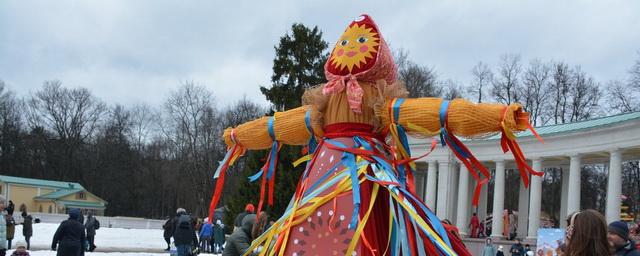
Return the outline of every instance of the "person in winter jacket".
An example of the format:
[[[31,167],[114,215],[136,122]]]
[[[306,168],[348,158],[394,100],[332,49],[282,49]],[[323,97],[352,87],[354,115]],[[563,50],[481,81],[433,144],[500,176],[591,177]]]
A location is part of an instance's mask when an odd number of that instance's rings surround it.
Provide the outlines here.
[[[167,217],[167,221],[165,223],[162,227],[164,231],[163,236],[167,244],[167,249],[166,247],[165,251],[169,251],[170,249],[171,238],[173,234],[174,226],[174,218]]]
[[[504,248],[501,244],[498,248],[497,253],[496,251],[496,256],[502,256],[506,255],[504,253]]]
[[[25,237],[26,245],[26,249],[30,251],[30,239],[33,234],[33,230],[32,226],[33,222],[33,217],[30,215],[25,211],[24,210],[21,214],[23,221],[22,226],[23,224],[23,236]]]
[[[187,214],[186,210],[182,208],[178,208],[177,213],[173,234],[174,242],[178,252],[178,256],[186,256],[191,255],[193,248],[198,247],[198,241],[197,236],[195,230],[195,224],[189,214]]]
[[[245,211],[242,212],[237,215],[234,222],[234,231],[242,227],[242,222],[245,216],[249,214],[253,214],[255,209],[254,205],[250,203],[245,206]]]
[[[224,249],[222,256],[237,256],[244,255],[250,246],[253,238],[252,235],[252,231],[253,227],[256,222],[256,214],[248,214],[243,218],[241,228],[235,230],[227,240],[227,244]],[[253,253],[249,255],[254,255]]]
[[[15,205],[10,199],[8,205],[6,209],[8,215],[13,215],[15,209]]]
[[[491,238],[487,238],[485,242],[485,246],[483,249],[482,256],[495,256],[497,252],[496,248],[495,247],[492,243],[492,242]]]
[[[636,246],[634,242],[629,238],[629,231],[628,226],[626,223],[619,221],[614,221],[608,225],[608,232],[607,237],[612,248],[615,256],[640,256],[640,251],[636,250]]]
[[[69,212],[69,218],[61,223],[54,235],[51,247],[52,250],[57,250],[57,256],[80,256],[85,254],[83,248],[86,240],[85,231],[83,224],[79,222],[79,217],[81,213],[79,209],[71,209]]]
[[[16,250],[10,255],[13,256],[30,256],[30,255],[25,247],[25,245],[23,242],[20,242],[16,243]]]
[[[6,247],[7,242],[6,225],[6,221],[1,221],[4,220],[6,214],[5,209],[6,203],[6,198],[1,195],[0,196],[0,256],[5,256],[7,248]]]
[[[91,214],[93,213],[89,213],[85,222],[84,226],[86,230],[86,235],[89,245],[88,251],[92,252],[94,251],[96,247],[95,242],[96,228],[98,225],[97,219]]]
[[[224,225],[221,220],[218,219],[213,227],[213,249],[215,254],[221,253],[223,249],[223,245],[225,242]]]
[[[200,247],[201,251],[206,252],[211,252],[211,241],[213,233],[213,227],[211,223],[209,223],[208,218],[205,218],[204,222],[201,226],[199,236],[200,243]]]
[[[7,245],[7,249],[11,249],[12,247],[12,241],[15,235],[15,220],[12,215],[7,215],[5,216],[6,222],[6,235]]]

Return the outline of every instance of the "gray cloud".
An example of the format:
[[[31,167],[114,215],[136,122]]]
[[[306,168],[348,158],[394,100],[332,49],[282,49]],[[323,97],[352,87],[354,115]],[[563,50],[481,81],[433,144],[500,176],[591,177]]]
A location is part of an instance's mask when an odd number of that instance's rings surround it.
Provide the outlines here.
[[[435,67],[441,78],[468,83],[470,70],[478,60],[494,65],[503,53],[520,53],[524,59],[564,60],[573,65],[578,65],[601,81],[624,78],[637,55],[640,33],[636,31],[640,20],[640,1],[405,1],[396,3],[377,1],[368,3],[336,1],[135,1],[115,0],[111,1],[1,1],[0,6],[0,79],[5,80],[11,89],[23,96],[39,89],[44,79],[61,79],[66,86],[90,88],[96,95],[110,103],[129,104],[139,102],[159,103],[184,81],[191,80],[213,90],[221,106],[245,96],[256,101],[267,104],[257,87],[269,84],[274,51],[273,47],[294,21],[311,26],[318,25],[331,44],[352,18],[364,12],[372,15],[393,47],[409,50],[411,59],[421,64]]]

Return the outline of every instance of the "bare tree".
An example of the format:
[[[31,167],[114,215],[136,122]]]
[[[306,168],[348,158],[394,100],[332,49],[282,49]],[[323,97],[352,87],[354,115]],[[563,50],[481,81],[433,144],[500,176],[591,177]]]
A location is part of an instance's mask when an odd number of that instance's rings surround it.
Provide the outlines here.
[[[213,94],[202,86],[196,86],[191,82],[187,82],[176,91],[172,92],[164,104],[165,115],[163,116],[162,129],[165,136],[175,149],[176,159],[182,163],[180,171],[186,174],[182,185],[193,188],[192,192],[182,191],[177,197],[179,202],[184,202],[195,207],[194,212],[203,215],[205,211],[204,197],[193,198],[193,193],[200,195],[207,195],[212,186],[211,178],[213,165],[213,159],[218,159],[219,155],[214,155],[212,150],[218,142],[221,130],[217,112],[213,106]]]
[[[263,107],[249,100],[246,95],[241,99],[229,106],[224,110],[224,120],[223,118],[224,127],[234,127],[245,122],[253,120],[266,114],[267,110]]]
[[[20,150],[22,142],[21,136],[22,122],[21,109],[24,107],[22,101],[17,99],[14,93],[8,90],[5,85],[4,81],[0,80],[0,170],[5,171],[19,169],[18,166],[27,164],[25,160],[20,158],[21,153]]]
[[[473,81],[469,91],[473,95],[478,98],[476,102],[481,103],[483,99],[484,90],[485,91],[487,86],[490,85],[493,79],[493,73],[486,63],[480,61],[473,67],[472,71]]]
[[[612,80],[607,83],[607,89],[606,87],[607,96],[606,94],[608,108],[614,113],[626,113],[640,110],[640,100],[637,99],[640,97],[638,91],[633,88],[632,84],[627,84],[622,82],[618,80]]]
[[[420,97],[434,97],[442,95],[442,88],[438,86],[437,75],[433,68],[419,65],[408,58],[408,52],[402,49],[394,52],[395,61],[398,66],[398,79],[404,83],[409,93],[409,97],[415,98]]]
[[[631,86],[635,87],[636,89],[640,90],[640,52],[639,50],[637,58],[634,65],[633,66],[629,72],[631,76],[630,78],[630,82]]]
[[[553,78],[550,84],[551,95],[551,99],[553,103],[553,111],[550,111],[550,117],[554,120],[554,124],[565,123],[566,121],[566,116],[565,114],[569,104],[569,92],[573,83],[573,77],[569,68],[568,65],[562,62],[558,62],[553,64],[553,71],[552,76]]]
[[[520,55],[512,54],[506,54],[501,57],[498,73],[494,78],[492,82],[492,88],[491,92],[493,97],[499,102],[505,104],[511,104],[519,101],[519,77],[522,68],[520,63],[521,59]]]
[[[31,126],[41,126],[54,132],[60,139],[75,143],[84,142],[91,137],[98,126],[100,119],[105,112],[106,108],[104,103],[95,97],[86,88],[68,89],[61,86],[61,81],[56,80],[45,82],[42,89],[34,94],[29,101],[29,119]]]
[[[574,83],[571,89],[571,104],[569,122],[582,121],[598,114],[594,113],[599,110],[599,102],[601,95],[599,86],[592,77],[588,76],[578,65],[574,70],[573,74],[574,78]]]
[[[551,66],[542,63],[539,59],[533,59],[530,63],[524,73],[522,80],[523,85],[520,92],[521,98],[521,102],[524,106],[525,110],[530,113],[530,122],[535,126],[539,124],[544,124],[547,120],[544,119],[542,113],[545,108],[547,108],[547,99],[549,92],[549,87]]]
[[[61,159],[59,159],[59,165],[56,169],[57,173],[57,177],[62,179],[69,178],[81,179],[83,174],[76,158],[80,151],[81,147],[92,139],[104,113],[106,108],[104,103],[95,97],[85,88],[70,89],[61,87],[61,81],[46,81],[41,90],[32,95],[28,101],[28,117],[29,123],[32,129],[42,128],[53,133],[61,145]]]
[[[463,98],[464,96],[464,90],[462,86],[450,79],[447,80],[441,83],[441,87],[443,91],[442,96],[444,99],[451,100],[457,98]]]
[[[138,151],[141,151],[144,145],[148,143],[152,138],[157,126],[159,120],[159,114],[155,111],[147,104],[137,104],[130,108],[131,119],[131,130],[129,134],[130,140],[135,146]]]

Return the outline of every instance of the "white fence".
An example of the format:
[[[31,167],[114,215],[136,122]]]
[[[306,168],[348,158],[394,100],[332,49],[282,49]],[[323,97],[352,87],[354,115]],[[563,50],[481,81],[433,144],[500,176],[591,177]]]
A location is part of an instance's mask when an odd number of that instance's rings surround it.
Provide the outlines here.
[[[146,219],[142,218],[126,217],[115,217],[99,216],[95,216],[100,223],[101,227],[121,228],[132,229],[162,229],[162,225],[166,222],[164,220]],[[69,218],[67,214],[60,214],[38,213],[30,213],[34,218],[38,218],[41,222],[46,223],[59,223]],[[22,223],[22,217],[18,214],[14,214],[15,222]]]

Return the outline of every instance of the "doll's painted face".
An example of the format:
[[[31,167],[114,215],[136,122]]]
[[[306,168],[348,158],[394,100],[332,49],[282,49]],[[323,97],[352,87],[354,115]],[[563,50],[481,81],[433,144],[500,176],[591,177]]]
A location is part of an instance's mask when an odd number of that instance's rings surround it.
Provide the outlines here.
[[[334,74],[339,75],[356,74],[371,68],[376,60],[380,43],[380,37],[376,27],[368,16],[363,15],[350,24],[337,42],[331,54],[328,67],[328,71]]]

